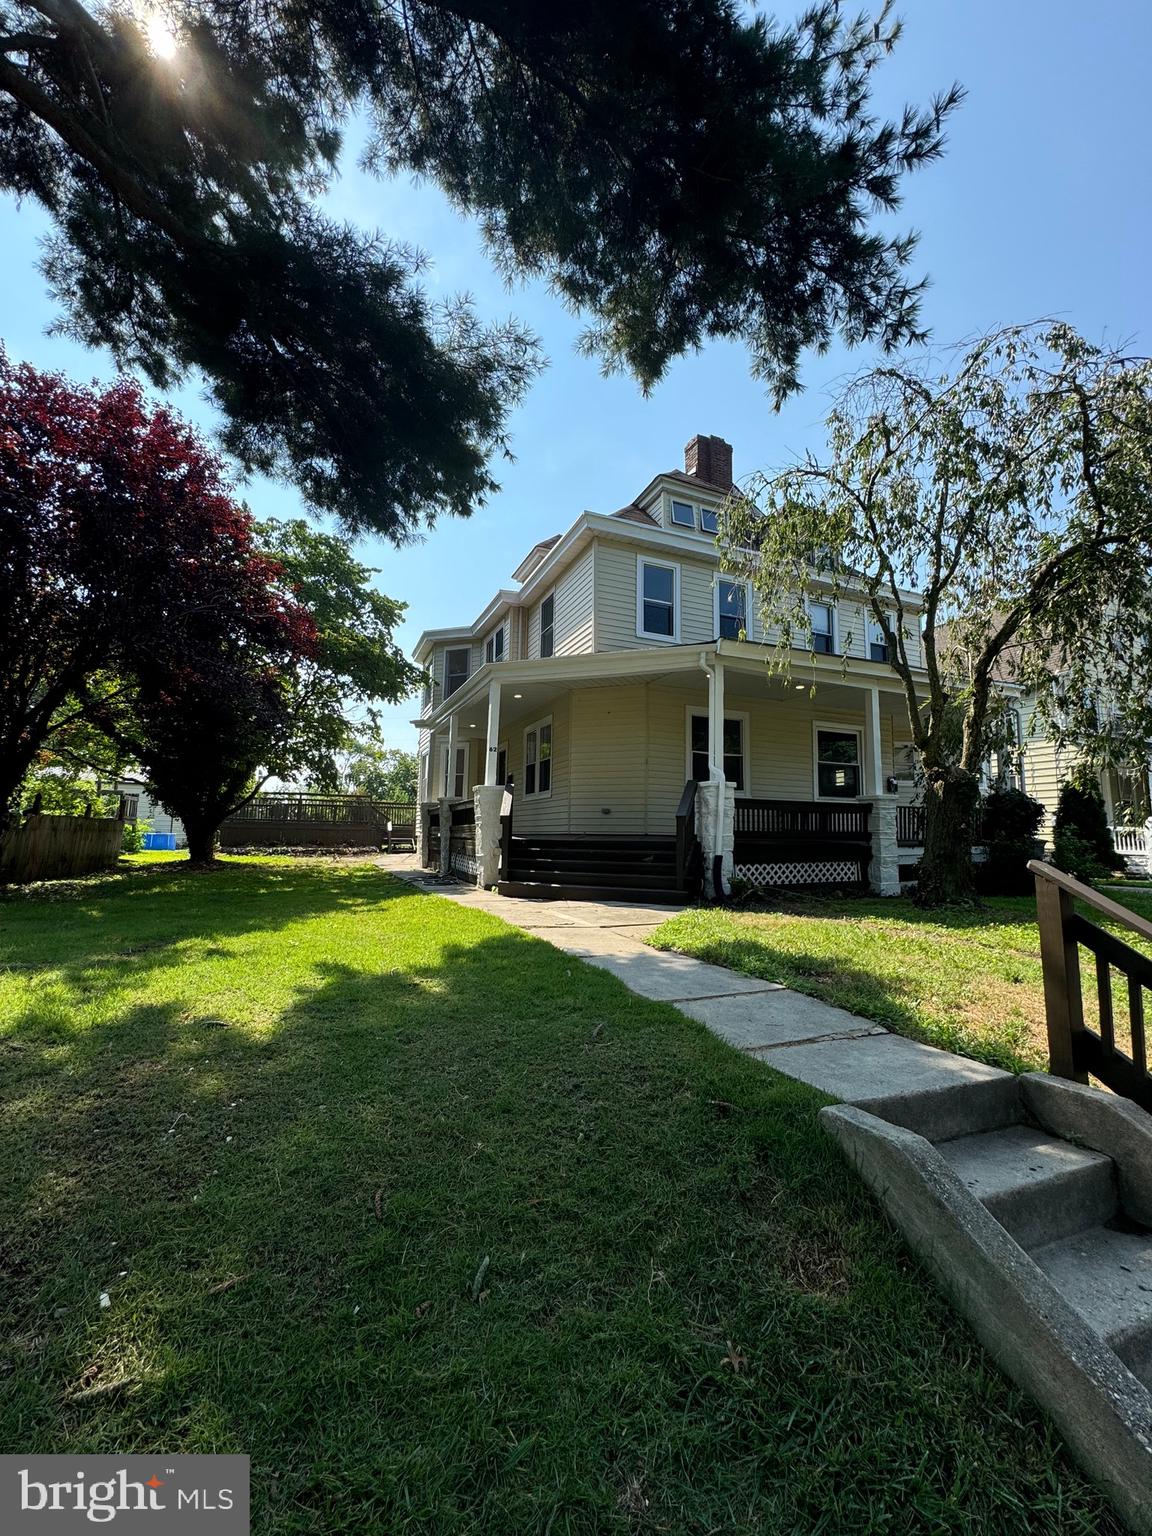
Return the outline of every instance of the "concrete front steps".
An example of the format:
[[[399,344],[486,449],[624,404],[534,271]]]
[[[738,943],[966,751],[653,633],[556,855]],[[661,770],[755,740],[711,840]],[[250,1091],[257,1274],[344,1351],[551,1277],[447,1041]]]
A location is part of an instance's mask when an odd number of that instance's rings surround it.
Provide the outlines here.
[[[944,1095],[932,1092],[891,1098],[870,1107],[837,1105],[821,1111],[821,1119],[883,1204],[888,1214],[1005,1370],[1048,1412],[1087,1471],[1107,1491],[1131,1529],[1152,1534],[1152,1118],[1127,1100],[1042,1074],[1013,1078],[997,1074]]]
[[[547,899],[683,904],[687,895],[677,882],[675,838],[660,837],[586,837],[514,836],[512,842],[510,879],[499,882],[498,892],[505,896]]]

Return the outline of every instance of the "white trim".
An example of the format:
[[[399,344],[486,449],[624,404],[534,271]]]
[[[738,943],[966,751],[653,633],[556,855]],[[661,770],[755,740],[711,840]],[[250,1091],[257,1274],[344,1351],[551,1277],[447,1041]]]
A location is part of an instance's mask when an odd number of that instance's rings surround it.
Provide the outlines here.
[[[697,531],[697,507],[694,502],[683,497],[669,494],[667,501],[667,526],[674,528]],[[677,506],[686,507],[691,515],[687,522],[677,520],[674,515],[674,510]]]
[[[735,788],[735,794],[744,797],[751,796],[751,770],[750,717],[748,712],[724,708],[723,719],[733,719],[741,721],[744,788]],[[685,707],[685,780],[692,778],[692,745],[691,722],[694,715],[709,721],[708,708],[688,703]]]
[[[830,720],[812,720],[812,766],[814,799],[822,802],[835,803],[852,803],[870,798],[863,791],[865,787],[864,736],[863,727]],[[859,791],[855,796],[825,796],[820,794],[819,782],[818,735],[821,730],[854,735],[857,739],[857,763]]]
[[[519,786],[521,799],[551,799],[554,782],[555,766],[555,732],[552,715],[549,714],[529,723],[523,728],[522,739],[523,748],[521,782]],[[552,765],[549,776],[549,788],[543,791],[539,789],[539,733],[544,727],[548,727],[550,732],[550,747],[549,760]],[[536,769],[537,788],[529,792],[526,787],[528,761],[527,756],[527,736],[533,732],[537,733],[537,746]]]
[[[665,644],[679,644],[681,629],[681,567],[679,563],[638,553],[636,557],[636,634],[638,638]],[[671,570],[673,574],[673,631],[670,636],[646,631],[643,626],[644,595],[643,590],[643,576],[645,565]]]
[[[713,578],[713,599],[714,637],[718,640],[722,638],[739,639],[739,637],[722,637],[720,633],[720,607],[719,598],[721,585],[744,588],[744,633],[747,641],[751,641],[752,631],[751,615],[752,611],[752,596],[750,583],[716,572]]]

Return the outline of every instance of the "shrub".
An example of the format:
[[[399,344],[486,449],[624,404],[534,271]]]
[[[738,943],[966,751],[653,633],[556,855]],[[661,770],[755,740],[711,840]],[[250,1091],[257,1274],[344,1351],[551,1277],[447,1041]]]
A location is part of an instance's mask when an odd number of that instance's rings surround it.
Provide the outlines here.
[[[982,802],[981,833],[987,849],[987,860],[976,868],[977,884],[984,895],[1027,895],[1032,890],[1032,879],[1025,866],[1034,855],[1036,835],[1043,815],[1043,806],[1019,789],[994,789]]]
[[[1073,829],[1067,827],[1055,833],[1053,860],[1056,867],[1082,881],[1090,884],[1107,877],[1111,868],[1100,863],[1095,846]]]
[[[151,823],[147,820],[139,819],[125,822],[123,832],[121,851],[125,853],[138,853],[143,851],[143,841],[146,834],[151,828]]]
[[[1102,795],[1097,783],[1082,776],[1066,783],[1060,789],[1055,820],[1055,837],[1058,845],[1062,834],[1070,834],[1074,840],[1087,846],[1097,867],[1102,872],[1124,868],[1124,861],[1116,852]]]

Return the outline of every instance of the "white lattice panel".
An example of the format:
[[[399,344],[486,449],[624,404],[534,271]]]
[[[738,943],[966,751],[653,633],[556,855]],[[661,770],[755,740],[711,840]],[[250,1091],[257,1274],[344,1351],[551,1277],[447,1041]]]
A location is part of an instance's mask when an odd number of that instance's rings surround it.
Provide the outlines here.
[[[850,860],[837,860],[806,863],[767,863],[737,864],[734,868],[735,877],[757,887],[840,885],[860,883],[861,875],[860,865]]]
[[[459,852],[453,851],[451,858],[451,866],[452,872],[475,880],[478,870],[478,863],[475,857]]]

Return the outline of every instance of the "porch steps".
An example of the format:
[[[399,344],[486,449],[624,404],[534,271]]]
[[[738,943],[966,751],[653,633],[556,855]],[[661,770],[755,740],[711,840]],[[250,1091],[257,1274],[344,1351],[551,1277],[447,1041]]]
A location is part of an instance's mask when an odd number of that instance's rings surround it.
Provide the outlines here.
[[[1135,1530],[1152,1532],[1152,1118],[1123,1098],[1042,1074],[961,1086],[946,1104],[942,1095],[921,1093],[827,1108],[819,1116],[889,1214],[1000,1363],[1052,1416],[1085,1466],[1105,1486]]]
[[[677,884],[675,839],[663,837],[589,837],[513,836],[510,879],[499,883],[500,894],[541,899],[581,899],[674,904],[685,897]]]

